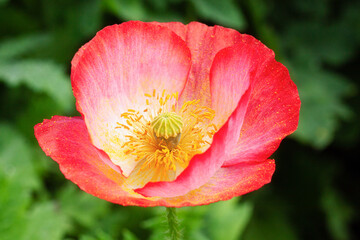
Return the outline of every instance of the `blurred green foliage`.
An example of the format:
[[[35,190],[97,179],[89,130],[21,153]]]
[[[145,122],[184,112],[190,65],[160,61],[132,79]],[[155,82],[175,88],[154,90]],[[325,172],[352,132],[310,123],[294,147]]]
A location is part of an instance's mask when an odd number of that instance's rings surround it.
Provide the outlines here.
[[[360,152],[359,98],[360,2],[348,0],[283,1],[247,0],[102,0],[20,0],[16,1],[0,0],[0,240],[32,240],[53,239],[108,240],[165,239],[166,224],[163,208],[121,207],[96,198],[81,191],[72,183],[64,179],[56,164],[42,153],[33,135],[33,126],[54,115],[77,115],[69,77],[70,62],[77,49],[91,38],[104,26],[130,20],[155,21],[200,21],[210,25],[218,24],[254,35],[275,51],[278,60],[285,64],[299,89],[302,106],[298,131],[291,138],[284,141],[274,157],[277,161],[277,170],[270,185],[241,198],[199,207],[178,209],[185,239],[214,240],[228,239],[263,240],[329,239],[338,240],[357,239],[359,235],[359,205],[360,199],[358,170],[354,166]]]

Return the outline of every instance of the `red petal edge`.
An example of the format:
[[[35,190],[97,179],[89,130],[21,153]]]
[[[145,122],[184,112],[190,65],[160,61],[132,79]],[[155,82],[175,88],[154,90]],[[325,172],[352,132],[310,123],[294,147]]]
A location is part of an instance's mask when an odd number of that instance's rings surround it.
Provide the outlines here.
[[[190,51],[183,40],[172,31],[165,27],[137,21],[131,21],[118,25],[114,25],[106,27],[97,33],[95,37],[78,50],[72,61],[71,78],[73,90],[76,100],[77,108],[84,118],[93,143],[97,147],[107,152],[114,162],[120,165],[125,175],[129,175],[135,164],[128,164],[128,162],[117,159],[118,155],[112,153],[121,150],[110,140],[117,138],[117,134],[114,130],[117,122],[124,120],[120,116],[129,109],[142,111],[146,105],[145,93],[152,93],[154,89],[160,92],[165,89],[169,95],[176,92],[181,93],[187,80],[191,64],[191,56]]]
[[[248,87],[253,84],[256,74],[263,64],[275,57],[273,51],[267,48],[252,36],[242,34],[242,39],[241,43],[223,49],[218,52],[215,57],[210,72],[211,100],[211,106],[215,111],[216,115],[213,121],[219,128],[226,122],[228,118],[237,106],[240,98]]]
[[[153,24],[160,25],[168,28],[174,32],[184,40],[191,52],[192,62],[189,77],[186,83],[184,90],[180,96],[180,102],[197,99],[199,99],[201,104],[211,107],[210,81],[209,76],[211,66],[215,56],[220,50],[241,42],[243,35],[233,29],[226,28],[219,26],[210,26],[197,22],[192,22],[187,25],[177,22],[159,23],[154,22]]]
[[[216,201],[223,200],[227,200],[237,196],[243,195],[250,192],[254,191],[260,188],[264,185],[270,182],[273,174],[275,170],[275,161],[270,159],[258,163],[242,164],[233,165],[228,167],[222,167],[210,180],[210,181],[197,190],[197,194],[201,195],[207,198],[207,201],[211,201],[212,199],[216,199]]]
[[[195,156],[186,170],[173,182],[151,183],[136,191],[146,196],[158,196],[156,197],[143,197],[142,195],[125,191],[121,187],[123,177],[119,168],[112,163],[106,154],[92,145],[85,123],[81,118],[71,118],[56,116],[35,126],[35,135],[45,153],[59,163],[60,168],[66,177],[78,185],[83,190],[93,195],[111,202],[123,205],[179,207],[201,205],[232,198],[255,190],[269,182],[275,169],[274,160],[266,160],[276,149],[284,137],[296,130],[299,115],[300,101],[296,87],[290,78],[286,68],[272,57],[266,58],[260,54],[258,58],[264,60],[257,62],[258,67],[250,71],[251,96],[247,90],[249,101],[244,100],[242,110],[236,110],[223,127],[217,134],[218,142],[202,155]],[[198,23],[192,23],[186,26],[178,23],[165,23],[160,25],[168,27],[188,43],[195,40],[200,36],[214,37],[209,35],[214,28]],[[220,37],[220,44],[210,41],[203,50],[209,49],[213,43],[217,47],[239,41],[246,36],[250,39],[252,37],[238,33],[234,30],[215,26],[219,29],[229,30],[229,39]],[[193,77],[197,75],[203,80],[198,83],[190,83],[194,85],[209,82],[209,79],[201,78],[210,72],[203,73],[209,64],[205,63],[197,68],[192,67]],[[73,67],[77,67],[84,50],[89,44],[85,44],[73,60]],[[202,33],[189,40],[190,25]],[[253,42],[258,45],[257,51],[272,52],[257,40]],[[219,50],[205,57],[211,59],[210,64]],[[216,156],[220,157],[209,163],[205,160]],[[192,53],[200,48],[189,46]],[[195,95],[190,90],[186,95]],[[221,153],[220,147],[227,149]],[[233,141],[236,135],[239,141]],[[236,144],[228,144],[231,140]]]
[[[222,165],[224,161],[228,158],[228,154],[234,146],[235,140],[239,134],[248,102],[249,100],[250,91],[246,91],[239,102],[238,106],[224,126],[214,135],[212,144],[208,150],[202,154],[194,156],[189,165],[177,178],[177,179],[171,182],[157,182],[149,183],[142,188],[134,190],[137,192],[145,196],[175,197],[183,195],[194,189],[196,189],[207,183],[209,180]]]
[[[120,187],[123,179],[119,169],[111,163],[106,154],[92,145],[83,120],[78,117],[69,117],[55,116],[50,120],[45,120],[34,127],[35,131],[35,135],[40,145],[44,152],[59,164],[60,169],[67,179],[71,180],[86,192],[100,198],[118,204],[125,205],[132,205],[144,207],[159,206],[174,207],[178,207],[202,205],[222,200],[226,200],[239,195],[255,190],[270,181],[274,168],[274,162],[272,161],[250,165],[237,165],[226,168],[222,168],[211,178],[209,182],[198,189],[196,189],[183,196],[172,198],[152,198],[134,197]]]
[[[282,139],[296,130],[298,125],[300,106],[301,104],[296,86],[290,78],[288,71],[285,66],[278,62],[273,58],[265,64],[261,66],[252,81],[252,90],[247,110],[242,128],[238,140],[237,145],[233,150],[229,160],[225,161],[224,166],[228,166],[244,162],[258,162],[271,156],[278,147]]]
[[[46,154],[59,164],[60,169],[64,176],[79,186],[82,190],[100,198],[104,199],[108,201],[125,205],[132,205],[149,206],[149,201],[139,198],[135,198],[121,188],[123,177],[119,168],[111,163],[106,154],[92,145],[84,121],[78,117],[69,117],[55,116],[50,120],[46,120],[42,123],[37,124],[34,128],[36,137],[40,146]]]

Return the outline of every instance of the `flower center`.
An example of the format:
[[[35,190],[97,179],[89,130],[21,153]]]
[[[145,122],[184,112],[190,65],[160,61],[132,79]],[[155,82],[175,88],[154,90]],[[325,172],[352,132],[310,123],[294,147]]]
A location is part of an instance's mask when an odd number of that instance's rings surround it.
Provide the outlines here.
[[[215,115],[214,110],[199,105],[199,100],[194,100],[186,102],[180,107],[178,105],[178,94],[165,94],[164,90],[161,95],[154,90],[152,95],[145,94],[146,109],[139,111],[131,109],[121,115],[123,121],[116,127],[127,131],[126,140],[122,146],[125,156],[133,157],[137,164],[127,179],[129,185],[133,187],[140,187],[144,185],[148,182],[161,181],[172,181],[187,167],[192,157],[197,154],[204,152],[210,146],[213,135],[217,130],[215,126],[211,122]]]
[[[153,130],[157,137],[162,138],[160,137],[167,139],[170,137],[175,137],[180,134],[183,126],[183,122],[181,117],[174,112],[165,112],[156,117],[155,118],[151,123],[151,128],[152,126]]]

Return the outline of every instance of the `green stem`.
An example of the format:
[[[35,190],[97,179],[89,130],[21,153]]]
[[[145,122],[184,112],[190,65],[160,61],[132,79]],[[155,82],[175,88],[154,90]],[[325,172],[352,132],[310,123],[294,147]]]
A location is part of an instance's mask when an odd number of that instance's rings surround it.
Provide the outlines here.
[[[179,222],[177,217],[176,210],[175,208],[171,208],[167,207],[166,209],[167,213],[167,217],[169,228],[169,234],[170,240],[180,240],[181,238],[181,233],[179,227]]]

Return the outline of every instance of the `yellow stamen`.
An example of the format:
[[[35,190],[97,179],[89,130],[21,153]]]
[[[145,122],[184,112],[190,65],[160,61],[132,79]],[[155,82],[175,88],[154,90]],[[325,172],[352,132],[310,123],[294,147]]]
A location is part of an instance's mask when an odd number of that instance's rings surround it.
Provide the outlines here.
[[[134,156],[139,165],[136,171],[144,172],[140,177],[146,178],[146,181],[170,181],[169,176],[177,176],[169,172],[175,172],[178,174],[185,169],[194,155],[204,152],[210,145],[214,134],[217,130],[215,126],[211,122],[215,115],[214,109],[198,105],[200,101],[196,99],[185,102],[179,109],[178,104],[178,93],[167,94],[163,90],[160,95],[154,90],[151,94],[144,94],[145,98],[145,102],[147,106],[145,110],[139,111],[131,109],[120,115],[125,120],[117,124],[116,129],[121,129],[126,130],[129,134],[125,134],[126,142],[121,145],[124,154]],[[148,179],[149,175],[143,171],[152,171],[152,179]]]

